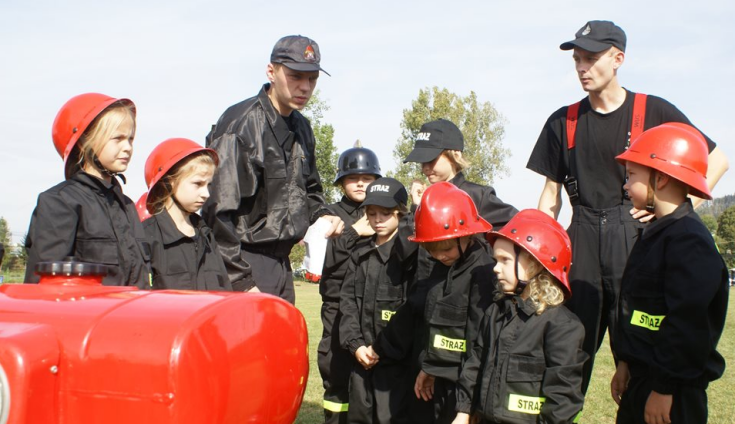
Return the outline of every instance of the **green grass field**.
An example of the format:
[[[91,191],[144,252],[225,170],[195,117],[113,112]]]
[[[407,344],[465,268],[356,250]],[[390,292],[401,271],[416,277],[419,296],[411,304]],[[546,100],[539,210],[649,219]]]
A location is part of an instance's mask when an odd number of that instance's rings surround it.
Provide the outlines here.
[[[310,358],[310,373],[306,393],[296,423],[309,424],[323,422],[322,401],[322,385],[316,362],[316,350],[322,329],[319,315],[321,303],[317,285],[303,282],[296,282],[296,304],[305,316],[309,332]],[[726,328],[717,350],[726,357],[728,368],[722,378],[714,382],[708,389],[709,407],[709,424],[726,424],[735,423],[735,404],[727,388],[735,386],[735,373],[728,366],[735,365],[735,302],[731,293]],[[616,406],[610,395],[609,386],[610,379],[614,371],[613,359],[606,341],[597,356],[593,379],[587,397],[582,422],[606,424],[615,422]]]

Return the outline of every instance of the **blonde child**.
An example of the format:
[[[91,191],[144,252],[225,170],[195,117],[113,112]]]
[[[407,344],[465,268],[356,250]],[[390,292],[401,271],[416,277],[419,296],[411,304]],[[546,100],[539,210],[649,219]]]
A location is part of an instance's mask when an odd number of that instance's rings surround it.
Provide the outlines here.
[[[142,223],[152,247],[151,265],[153,273],[153,289],[216,290],[232,290],[225,265],[211,231],[197,213],[209,197],[209,189],[218,161],[218,156],[214,150],[204,148],[191,140],[183,138],[172,138],[162,142],[151,152],[145,166],[145,179],[149,188],[145,202],[148,212],[153,216]]]
[[[583,365],[587,356],[582,350],[584,330],[578,319],[561,304],[571,295],[567,278],[571,262],[571,243],[564,229],[549,216],[535,209],[520,211],[503,229],[488,234],[487,239],[492,243],[496,264],[493,270],[497,277],[498,293],[497,300],[485,312],[477,342],[462,370],[459,383],[456,424],[469,423],[471,414],[475,413],[486,423],[570,423],[575,421],[583,406],[581,386]]]
[[[131,100],[114,98],[98,93],[87,93],[73,97],[62,106],[53,123],[52,136],[55,147],[64,162],[65,181],[40,194],[34,211],[26,240],[28,259],[25,279],[26,283],[38,283],[38,277],[35,273],[36,263],[47,261],[56,261],[72,256],[79,261],[106,265],[108,272],[102,283],[106,285],[136,285],[141,288],[148,287],[150,278],[149,259],[149,247],[132,201],[124,195],[116,176],[124,181],[123,173],[127,169],[132,156],[136,125],[135,106]]]

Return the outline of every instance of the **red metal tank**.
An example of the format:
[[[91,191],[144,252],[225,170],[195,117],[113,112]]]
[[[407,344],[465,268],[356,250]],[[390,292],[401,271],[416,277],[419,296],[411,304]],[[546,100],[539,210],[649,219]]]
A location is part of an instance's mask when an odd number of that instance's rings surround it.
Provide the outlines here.
[[[56,262],[56,269],[44,275],[38,285],[0,285],[0,424],[46,423],[293,423],[301,403],[308,375],[307,331],[303,315],[289,303],[270,295],[216,292],[170,291],[140,291],[133,287],[102,287],[99,266],[74,262]]]

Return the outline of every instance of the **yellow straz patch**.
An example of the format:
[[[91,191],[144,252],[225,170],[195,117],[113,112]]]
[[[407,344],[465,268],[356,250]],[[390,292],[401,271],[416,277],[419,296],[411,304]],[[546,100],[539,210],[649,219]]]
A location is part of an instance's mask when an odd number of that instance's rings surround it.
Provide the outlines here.
[[[382,310],[381,313],[381,319],[384,321],[390,321],[391,317],[397,312],[394,311],[386,310]]]
[[[630,323],[633,325],[645,328],[652,331],[658,331],[661,324],[665,317],[665,315],[654,316],[640,311],[634,310],[631,319]]]
[[[509,395],[508,410],[511,411],[529,414],[538,415],[545,401],[545,397],[534,397],[511,394]]]
[[[462,352],[466,352],[466,340],[460,339],[453,339],[445,337],[440,335],[435,335],[433,346],[436,348],[453,351]]]

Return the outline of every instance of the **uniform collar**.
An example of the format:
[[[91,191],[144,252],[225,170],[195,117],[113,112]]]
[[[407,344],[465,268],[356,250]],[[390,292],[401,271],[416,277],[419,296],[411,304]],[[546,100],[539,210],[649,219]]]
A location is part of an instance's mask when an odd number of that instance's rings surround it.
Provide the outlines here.
[[[120,185],[117,178],[113,177],[109,183],[106,181],[96,177],[83,171],[79,171],[73,175],[70,179],[78,182],[90,188],[95,192],[103,196],[108,193],[112,193],[122,205],[125,205],[124,196]]]
[[[156,215],[161,232],[164,245],[168,245],[173,244],[183,239],[191,239],[193,238],[184,234],[179,230],[168,211],[165,208],[162,212]],[[203,223],[198,214],[191,214],[190,218],[193,225],[199,234]]]
[[[258,95],[258,99],[264,112],[266,117],[279,145],[283,146],[287,139],[291,133],[284,117],[278,113],[268,96],[268,90],[272,84],[269,83],[265,83]],[[294,110],[289,117],[293,118],[295,113],[298,114],[298,111]]]
[[[456,187],[460,187],[462,184],[466,182],[466,178],[460,170],[450,181],[450,183],[454,184]]]
[[[348,198],[347,196],[343,195],[343,196],[338,205],[350,215],[352,216],[355,211],[361,207],[361,203],[356,202]]]
[[[646,239],[657,234],[669,226],[673,223],[686,216],[695,213],[691,201],[687,197],[686,201],[681,204],[671,213],[655,220],[647,225],[644,229],[642,235],[642,239]]]

